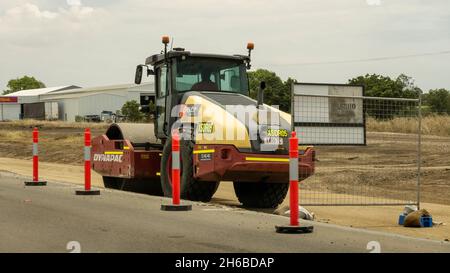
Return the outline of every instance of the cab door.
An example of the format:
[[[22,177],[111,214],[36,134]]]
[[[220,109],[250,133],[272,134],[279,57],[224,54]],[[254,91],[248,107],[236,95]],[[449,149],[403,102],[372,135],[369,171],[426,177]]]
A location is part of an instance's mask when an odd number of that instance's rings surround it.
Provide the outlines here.
[[[156,115],[155,122],[156,136],[159,138],[166,138],[166,127],[168,126],[167,122],[166,113],[166,102],[168,94],[168,70],[166,65],[162,65],[156,69],[156,86],[157,84],[156,93]]]

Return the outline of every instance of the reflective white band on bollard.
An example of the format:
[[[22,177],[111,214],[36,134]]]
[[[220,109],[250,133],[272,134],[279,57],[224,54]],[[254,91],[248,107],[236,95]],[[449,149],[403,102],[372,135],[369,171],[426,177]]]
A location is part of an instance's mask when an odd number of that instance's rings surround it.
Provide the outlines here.
[[[33,156],[37,156],[38,154],[38,145],[37,143],[33,143],[32,150],[32,154]]]
[[[174,169],[178,169],[179,171],[180,167],[180,152],[178,151],[173,151],[172,154],[172,168]]]
[[[84,160],[86,161],[90,161],[91,159],[91,147],[85,146],[84,149]]]
[[[289,163],[289,180],[292,181],[298,181],[299,174],[298,173],[298,158],[290,158]]]

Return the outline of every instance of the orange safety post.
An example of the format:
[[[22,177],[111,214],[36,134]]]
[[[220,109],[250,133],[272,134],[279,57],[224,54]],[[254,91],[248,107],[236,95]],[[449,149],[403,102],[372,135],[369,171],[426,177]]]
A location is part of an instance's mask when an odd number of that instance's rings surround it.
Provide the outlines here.
[[[39,181],[39,175],[38,171],[39,167],[38,168],[39,159],[38,152],[39,132],[37,127],[34,127],[32,134],[32,138],[33,142],[32,150],[33,160],[32,158],[33,166],[33,181],[25,181],[25,185],[28,186],[43,186],[47,185],[47,181]]]

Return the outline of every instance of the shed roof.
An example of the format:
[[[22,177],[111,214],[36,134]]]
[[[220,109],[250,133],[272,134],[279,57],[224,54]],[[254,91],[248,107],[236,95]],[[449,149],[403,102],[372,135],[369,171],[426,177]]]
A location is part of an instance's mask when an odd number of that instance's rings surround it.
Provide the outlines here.
[[[83,88],[75,90],[59,90],[51,93],[54,94],[63,94],[78,93],[93,92],[109,90],[126,89],[134,86],[134,84],[119,84],[117,85],[100,86]]]
[[[151,82],[145,82],[140,85],[132,84],[123,84],[104,86],[100,86],[83,88],[72,90],[74,89],[66,90],[61,90],[53,92],[52,91],[50,95],[55,95],[76,94],[81,94],[93,92],[112,91],[118,90],[137,91],[142,91],[148,89],[149,92],[152,93],[154,92],[153,87],[153,83]]]
[[[7,96],[14,97],[33,96],[37,96],[41,95],[55,92],[60,91],[75,89],[79,89],[80,87],[79,86],[71,85],[66,85],[68,86],[48,87],[47,88],[31,89],[18,91],[4,95]]]

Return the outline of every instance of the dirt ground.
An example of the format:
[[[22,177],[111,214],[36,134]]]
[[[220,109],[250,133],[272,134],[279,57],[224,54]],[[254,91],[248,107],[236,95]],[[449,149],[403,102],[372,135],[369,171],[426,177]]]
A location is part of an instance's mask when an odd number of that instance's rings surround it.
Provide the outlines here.
[[[396,206],[368,207],[328,207],[306,206],[308,210],[315,213],[316,221],[323,222],[364,229],[394,233],[409,236],[421,238],[439,240],[450,240],[450,206],[431,203],[423,203],[422,206],[431,212],[434,220],[446,223],[445,225],[436,226],[432,228],[407,228],[397,225],[398,215],[402,212],[402,207]],[[84,170],[82,166],[63,164],[42,162],[40,165],[40,177],[44,180],[48,180],[66,182],[77,184],[81,188],[84,182]],[[15,159],[7,158],[0,158],[0,172],[4,171],[14,173],[25,176],[30,176],[32,165],[30,160]],[[222,182],[213,198],[212,202],[218,204],[237,207],[241,207],[234,193],[232,183]],[[101,176],[92,172],[92,182],[93,186],[102,188],[103,184]],[[287,197],[281,206],[288,206],[289,202]],[[274,210],[259,210],[271,214]],[[288,223],[288,217],[285,222]]]
[[[301,188],[313,192],[329,193],[324,197],[313,194],[303,194],[302,199],[305,204],[319,204],[323,202],[333,202],[337,204],[350,203],[380,203],[380,197],[393,199],[400,203],[416,200],[417,180],[417,134],[380,133],[367,132],[367,146],[350,147],[346,146],[315,146],[318,162],[316,162],[316,174],[301,183]],[[422,140],[421,201],[445,204],[450,204],[450,137],[423,135]],[[79,165],[83,164],[84,128],[78,124],[60,123],[47,123],[40,124],[40,136],[39,149],[40,161]],[[5,157],[19,159],[31,159],[31,136],[32,124],[0,123],[0,157]],[[100,135],[106,131],[107,125],[103,124],[86,124],[91,125],[92,136]],[[339,194],[349,194],[353,198],[342,198]]]
[[[301,183],[301,203],[317,204],[324,203],[367,203],[374,202],[389,203],[389,200],[396,200],[400,203],[416,199],[417,167],[417,135],[411,134],[381,133],[369,132],[367,135],[368,145],[359,147],[316,147],[318,161],[316,167],[316,174]],[[306,206],[309,210],[314,212],[318,221],[374,230],[385,231],[411,236],[441,240],[450,239],[450,166],[450,137],[423,135],[422,140],[422,160],[421,193],[422,207],[430,211],[435,221],[440,221],[448,224],[426,229],[416,229],[404,228],[396,224],[403,206],[358,207],[354,206]],[[40,174],[45,179],[69,182],[79,184],[83,184],[83,127],[71,128],[70,126],[56,127],[45,124],[40,128]],[[22,126],[18,125],[11,126],[7,123],[0,123],[0,170],[31,176],[31,125]],[[233,190],[232,183],[222,182],[212,202],[226,205],[239,206]],[[106,126],[93,126],[92,136],[100,135],[106,130]],[[93,173],[93,185],[102,186],[101,177]],[[285,200],[283,205],[287,205],[289,200]]]
[[[389,198],[398,202],[409,200],[413,201],[417,199],[417,184],[418,142],[416,134],[406,134],[367,132],[367,146],[354,147],[342,146],[315,146],[318,160],[315,175],[302,182],[301,188],[314,192],[331,192],[327,196],[329,202],[333,201],[337,204],[365,202],[370,203],[384,203],[389,201],[379,199]],[[422,135],[422,156],[421,177],[421,201],[445,204],[450,204],[450,137]],[[304,202],[318,204],[322,200],[312,200],[318,196],[311,194],[306,194],[302,197]],[[349,199],[332,193],[345,193],[353,196]]]
[[[73,125],[69,125],[64,127],[57,123],[57,126],[51,123],[37,123],[39,130],[39,156],[41,161],[46,162],[50,162],[70,164],[83,164],[84,129],[81,127],[77,128]],[[33,156],[30,154],[32,143],[32,129],[34,125],[29,123],[21,124],[13,124],[6,122],[0,122],[0,157],[6,157],[22,159],[29,159]],[[91,132],[92,136],[100,135],[106,131],[107,125],[103,124],[86,124],[91,126]]]

